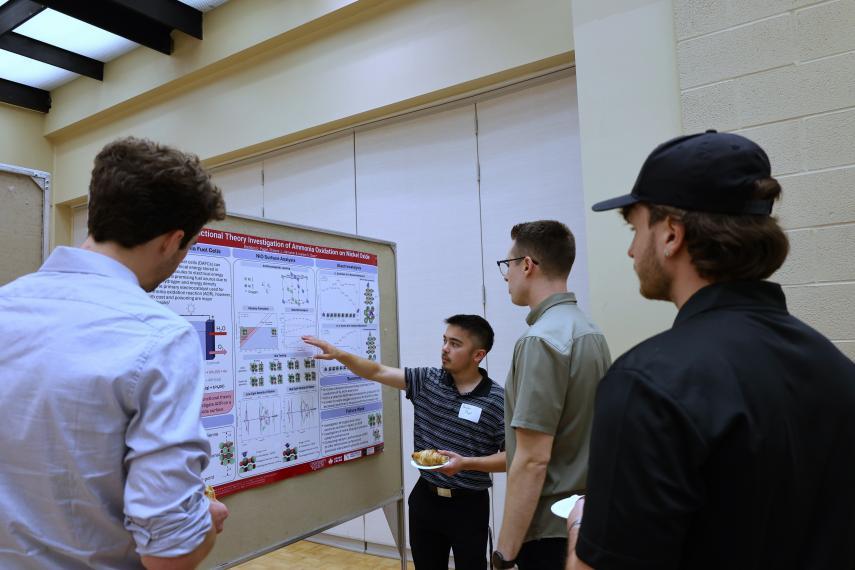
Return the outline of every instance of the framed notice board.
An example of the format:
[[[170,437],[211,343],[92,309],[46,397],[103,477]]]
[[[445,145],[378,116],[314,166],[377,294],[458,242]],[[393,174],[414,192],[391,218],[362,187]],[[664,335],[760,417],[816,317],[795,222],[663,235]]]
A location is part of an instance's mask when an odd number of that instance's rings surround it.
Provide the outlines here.
[[[151,295],[188,320],[197,329],[206,380],[202,417],[212,448],[211,462],[203,475],[231,510],[230,518],[205,566],[220,568],[232,566],[383,506],[399,548],[403,552],[403,489],[400,400],[398,391],[353,375],[337,362],[312,359],[316,349],[301,342],[304,335],[318,336],[356,354],[397,367],[399,360],[395,247],[392,243],[249,217],[232,215],[205,228],[180,268]]]

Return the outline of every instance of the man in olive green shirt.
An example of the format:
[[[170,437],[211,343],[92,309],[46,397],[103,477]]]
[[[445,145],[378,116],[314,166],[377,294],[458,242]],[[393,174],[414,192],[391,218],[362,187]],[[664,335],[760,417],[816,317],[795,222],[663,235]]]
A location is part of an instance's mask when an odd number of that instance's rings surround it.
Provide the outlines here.
[[[517,341],[506,385],[505,419],[508,478],[503,524],[493,559],[494,568],[511,568],[515,562],[521,570],[563,568],[567,545],[566,522],[550,512],[553,503],[585,488],[594,398],[597,385],[611,363],[607,342],[598,327],[578,308],[574,294],[567,291],[567,279],[575,257],[575,243],[572,233],[565,225],[555,221],[538,221],[515,225],[510,234],[514,242],[507,259],[498,262],[513,303],[532,308],[526,320],[531,328]]]

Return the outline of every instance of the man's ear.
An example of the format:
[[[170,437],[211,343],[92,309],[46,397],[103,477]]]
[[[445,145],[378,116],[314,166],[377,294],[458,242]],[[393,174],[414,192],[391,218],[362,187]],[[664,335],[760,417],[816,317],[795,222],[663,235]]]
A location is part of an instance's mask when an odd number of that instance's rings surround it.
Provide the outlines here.
[[[478,349],[474,354],[474,358],[476,362],[480,364],[480,363],[486,355],[487,351],[484,349]]]
[[[183,239],[185,235],[184,231],[180,229],[176,229],[168,232],[162,235],[163,239],[161,243],[161,252],[171,254],[181,249]]]
[[[680,221],[668,216],[664,221],[664,228],[665,232],[664,239],[664,252],[666,257],[673,257],[678,253],[685,243],[685,225]]]
[[[526,275],[531,274],[534,270],[536,265],[532,260],[530,256],[526,256],[525,261],[524,259],[525,266],[523,270]]]

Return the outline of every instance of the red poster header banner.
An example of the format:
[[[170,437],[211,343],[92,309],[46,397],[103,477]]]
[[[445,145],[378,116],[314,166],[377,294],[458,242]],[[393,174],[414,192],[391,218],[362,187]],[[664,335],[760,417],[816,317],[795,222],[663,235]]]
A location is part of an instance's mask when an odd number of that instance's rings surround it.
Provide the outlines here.
[[[377,255],[357,251],[302,243],[254,236],[214,229],[205,228],[200,232],[198,243],[271,252],[315,258],[359,263],[377,266]]]

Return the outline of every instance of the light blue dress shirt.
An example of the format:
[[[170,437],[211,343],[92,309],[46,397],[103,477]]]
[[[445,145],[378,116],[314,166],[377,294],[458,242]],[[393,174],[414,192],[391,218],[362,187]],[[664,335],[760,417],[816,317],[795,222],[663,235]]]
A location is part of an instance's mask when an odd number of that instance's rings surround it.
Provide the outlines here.
[[[20,278],[0,290],[0,568],[13,569],[141,568],[140,555],[175,557],[191,552],[202,543],[211,526],[201,473],[210,460],[210,447],[199,418],[204,382],[197,332],[183,319],[151,299],[126,266],[104,255],[82,249],[58,247],[38,272]]]

